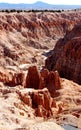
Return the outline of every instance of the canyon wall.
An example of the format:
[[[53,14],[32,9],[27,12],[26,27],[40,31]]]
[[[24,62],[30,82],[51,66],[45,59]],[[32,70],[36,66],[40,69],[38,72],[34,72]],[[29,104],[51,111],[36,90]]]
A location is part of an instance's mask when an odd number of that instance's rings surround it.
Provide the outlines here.
[[[81,31],[81,25],[79,24],[81,21],[81,11],[66,11],[59,13],[46,12],[42,12],[32,13],[34,12],[26,13],[0,13],[0,103],[1,101],[0,110],[0,129],[9,130],[27,129],[31,130],[36,129],[45,129],[49,130],[50,126],[54,129],[62,129],[53,122],[60,124],[66,123],[77,127],[77,123],[79,118],[81,114],[81,85],[72,82],[65,79],[60,78],[60,76],[70,79],[74,80],[80,84],[81,82],[81,37],[80,39]],[[49,56],[46,61],[46,68],[40,66],[44,64],[44,59]],[[53,52],[49,55],[49,50],[54,48]],[[31,64],[35,64],[32,67]],[[48,119],[50,122],[49,124]]]
[[[53,54],[49,57],[48,58],[46,61],[46,67],[50,70],[58,70],[59,73],[61,77],[65,77],[66,78],[74,81],[80,84],[81,84],[81,24],[79,24],[75,26],[72,30],[73,31],[68,32],[65,36],[65,37],[59,40],[56,45],[53,51]]]
[[[64,36],[68,31],[72,30],[73,27],[78,23],[80,23],[81,19],[81,12],[79,11],[65,11],[60,13],[56,12],[55,13],[49,12],[34,12],[24,13],[26,12],[18,13],[0,13],[0,65],[5,66],[18,66],[22,64],[28,64],[35,63],[39,65],[44,64],[45,55],[43,55],[45,51],[46,51],[53,48],[58,40]]]

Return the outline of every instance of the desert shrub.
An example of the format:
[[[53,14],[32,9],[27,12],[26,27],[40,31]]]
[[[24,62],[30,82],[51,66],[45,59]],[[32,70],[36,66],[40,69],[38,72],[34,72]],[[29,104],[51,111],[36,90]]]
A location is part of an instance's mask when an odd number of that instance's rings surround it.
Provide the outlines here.
[[[10,12],[16,12],[16,9],[11,9]]]
[[[6,9],[5,11],[6,13],[10,13],[10,10]]]
[[[65,10],[50,10],[46,9],[42,10],[41,8],[41,10],[35,9],[26,10],[18,9],[9,9],[11,10],[7,9],[3,9],[5,10],[0,10],[0,12],[12,13],[15,12],[19,13],[22,12],[51,12],[55,13],[56,12],[60,13],[61,12]]]

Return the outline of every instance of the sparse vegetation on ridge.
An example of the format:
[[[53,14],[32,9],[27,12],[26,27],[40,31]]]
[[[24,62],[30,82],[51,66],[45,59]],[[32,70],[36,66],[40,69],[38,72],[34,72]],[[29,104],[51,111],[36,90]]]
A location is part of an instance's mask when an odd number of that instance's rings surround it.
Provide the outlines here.
[[[59,13],[65,11],[63,10],[47,10],[49,9],[41,10],[36,10],[38,9],[34,10],[36,9],[25,10],[19,9],[21,10],[17,9],[19,10],[13,9],[8,10],[10,9],[2,9],[4,10],[0,10],[0,12],[2,12],[12,13],[17,12],[17,13],[24,12],[54,12],[52,13],[57,12]]]

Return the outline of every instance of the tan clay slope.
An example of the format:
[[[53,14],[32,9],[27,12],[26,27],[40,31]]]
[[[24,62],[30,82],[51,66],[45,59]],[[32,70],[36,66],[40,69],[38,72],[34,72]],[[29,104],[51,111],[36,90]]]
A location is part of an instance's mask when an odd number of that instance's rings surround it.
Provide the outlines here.
[[[59,13],[41,12],[35,13],[29,12],[31,13],[0,13],[0,65],[5,66],[11,65],[12,66],[18,66],[22,64],[26,64],[35,63],[41,65],[41,64],[43,65],[44,64],[43,59],[46,57],[42,55],[43,52],[49,49],[53,48],[56,42],[59,38],[63,37],[65,33],[73,28],[75,24],[79,23],[81,21],[80,16],[81,18],[81,12],[70,12],[64,11],[66,12]]]
[[[53,55],[50,56],[46,61],[46,65],[48,69],[53,70],[58,70],[58,71],[60,75],[61,76],[66,78],[71,79],[76,82],[80,84],[81,84],[81,24],[78,24],[78,25],[74,27],[74,29],[70,32],[67,33],[64,38],[59,40],[56,45],[54,49],[54,51]]]
[[[80,118],[81,114],[81,85],[79,85],[71,81],[65,79],[61,79],[62,90],[61,88],[59,91],[60,95],[57,97],[55,99],[58,105],[59,102],[63,103],[62,108],[62,110],[57,117],[58,124],[59,123],[69,124],[74,126],[78,126],[79,121],[81,117]],[[80,124],[81,126],[81,121]]]

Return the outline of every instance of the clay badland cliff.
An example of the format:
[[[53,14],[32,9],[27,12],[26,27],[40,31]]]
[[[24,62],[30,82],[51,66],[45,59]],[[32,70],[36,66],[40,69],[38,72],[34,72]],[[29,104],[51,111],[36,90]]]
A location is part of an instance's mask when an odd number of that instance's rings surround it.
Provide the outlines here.
[[[31,66],[33,67],[29,67],[28,72],[26,75],[23,73],[16,73],[10,70],[7,70],[0,68],[0,100],[1,104],[0,109],[0,128],[6,130],[11,129],[9,130],[26,129],[31,130],[39,128],[38,129],[42,129],[40,128],[50,130],[50,125],[52,130],[53,129],[57,129],[61,130],[62,128],[57,125],[56,124],[66,123],[77,127],[78,126],[78,122],[81,112],[81,99],[80,101],[81,93],[81,86],[78,85],[70,81],[63,79],[60,78],[58,73],[56,70],[55,72],[51,71],[50,72],[46,69],[42,70],[42,72],[39,72],[36,66]],[[52,127],[51,125],[52,122]]]
[[[50,56],[46,61],[46,65],[49,70],[58,70],[59,73],[61,77],[64,77],[74,81],[80,84],[81,84],[81,24],[79,24],[75,26],[72,30],[73,31],[68,32],[63,39],[60,39],[57,43],[54,49],[54,51],[53,55]]]
[[[65,12],[59,13],[41,12],[35,13],[29,12],[31,13],[11,13],[13,14],[1,13],[0,16],[0,104],[1,102],[0,109],[0,129],[9,130],[17,130],[21,129],[28,130],[35,130],[33,129],[43,130],[47,129],[47,130],[53,129],[64,130],[59,126],[55,123],[61,124],[62,123],[67,123],[74,126],[78,127],[78,122],[81,112],[81,86],[65,79],[60,78],[59,73],[64,77],[72,79],[80,84],[80,68],[81,62],[80,58],[81,54],[80,33],[80,25],[73,27],[81,22],[80,16],[81,18],[81,11],[76,12],[70,11],[72,12]],[[40,69],[40,65],[44,65],[45,56],[48,56],[47,52],[49,49],[53,49],[55,45],[54,53],[52,50],[52,54],[46,61],[46,66],[48,69],[44,68],[41,70],[37,69],[36,64]],[[59,71],[51,71],[56,69]],[[74,70],[74,74],[70,73]],[[60,40],[58,39],[64,37],[64,38]],[[35,64],[34,67],[30,65]],[[29,67],[25,65],[31,66]]]
[[[34,12],[26,13],[1,13],[0,16],[0,65],[5,66],[18,66],[24,64],[26,64],[35,63],[39,65],[44,64],[44,62],[45,56],[43,55],[42,54],[49,49],[52,49],[54,46],[57,40],[65,35],[67,31],[71,31],[75,24],[79,23],[81,20],[80,18],[81,14],[78,10],[78,12],[69,12],[65,11],[67,12],[57,13],[44,12],[32,13]]]

